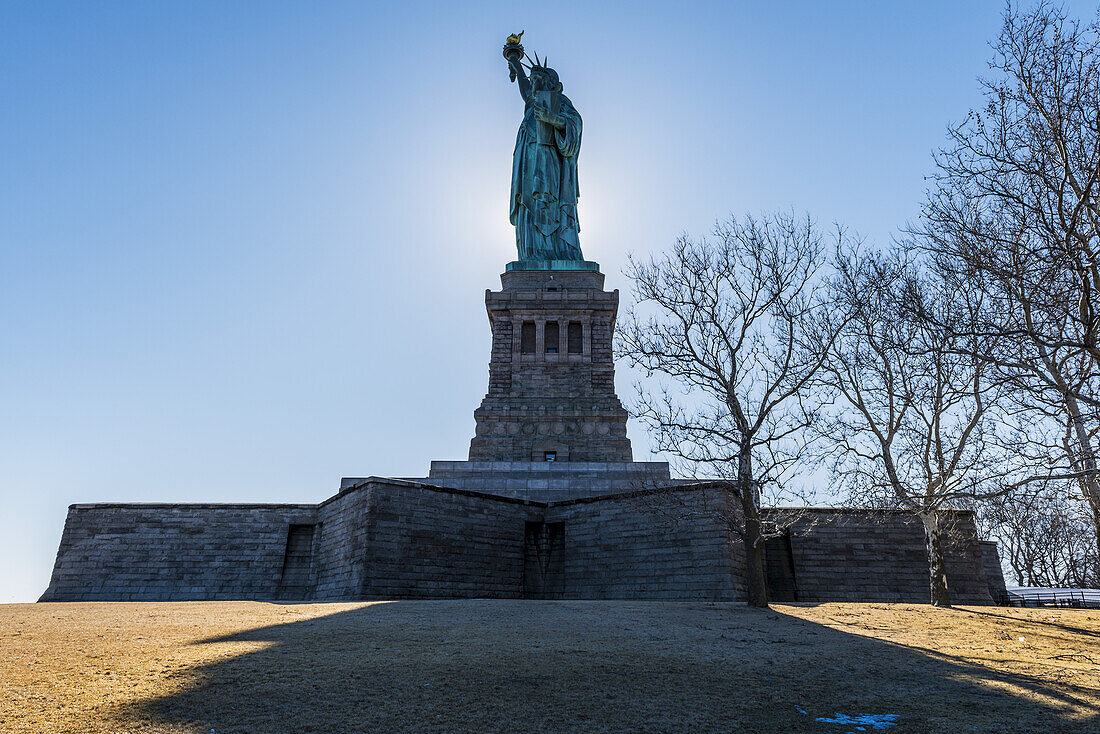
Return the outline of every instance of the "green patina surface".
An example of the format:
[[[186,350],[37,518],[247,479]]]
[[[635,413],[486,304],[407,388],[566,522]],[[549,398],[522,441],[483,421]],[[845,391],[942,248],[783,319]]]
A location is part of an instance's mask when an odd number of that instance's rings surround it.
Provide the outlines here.
[[[556,71],[537,58],[525,68],[523,47],[515,36],[510,38],[504,49],[512,81],[517,82],[524,105],[524,113],[517,136],[513,159],[509,217],[516,230],[516,243],[520,262],[537,261],[555,263],[545,267],[524,267],[516,269],[557,269],[590,270],[595,268],[579,266],[583,261],[579,240],[577,159],[581,144],[582,120],[569,98],[563,94],[563,87]],[[577,263],[569,267],[556,266],[561,262]]]
[[[511,262],[506,265],[506,272],[517,271],[533,271],[556,270],[586,271],[599,272],[599,266],[597,262],[581,260],[520,260]]]

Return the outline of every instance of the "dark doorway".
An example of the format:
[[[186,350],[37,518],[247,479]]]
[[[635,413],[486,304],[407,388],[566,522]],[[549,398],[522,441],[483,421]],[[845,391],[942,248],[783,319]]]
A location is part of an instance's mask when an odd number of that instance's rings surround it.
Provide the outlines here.
[[[798,595],[790,532],[783,533],[783,535],[766,539],[765,544],[765,571],[770,600],[777,602],[793,602],[798,601]]]
[[[281,600],[301,600],[308,599],[311,593],[312,549],[315,525],[289,525],[282,575],[277,598]]]
[[[535,599],[556,599],[564,597],[564,522],[549,523],[537,521],[527,521],[525,529],[524,565],[524,597]]]

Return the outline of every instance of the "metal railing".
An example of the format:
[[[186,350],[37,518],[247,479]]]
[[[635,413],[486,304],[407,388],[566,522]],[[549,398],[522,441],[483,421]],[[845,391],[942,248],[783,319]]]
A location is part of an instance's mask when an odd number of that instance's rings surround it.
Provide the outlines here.
[[[1088,609],[1100,609],[1100,589],[1039,588],[1035,587],[1015,587],[1007,589],[1007,594],[1002,603],[1006,606],[1031,608],[1052,607]]]

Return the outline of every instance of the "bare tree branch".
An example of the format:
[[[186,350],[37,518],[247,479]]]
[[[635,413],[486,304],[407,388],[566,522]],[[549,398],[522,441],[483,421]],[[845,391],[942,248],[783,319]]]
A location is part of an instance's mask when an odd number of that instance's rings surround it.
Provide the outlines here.
[[[806,448],[806,431],[817,419],[816,401],[804,400],[825,357],[808,339],[808,327],[826,307],[820,270],[825,261],[823,238],[809,218],[782,213],[760,217],[733,218],[716,226],[711,239],[679,238],[670,252],[644,260],[630,259],[626,274],[633,284],[634,302],[618,331],[617,353],[652,378],[640,386],[632,413],[650,427],[656,450],[669,455],[679,470],[693,477],[712,477],[720,481],[702,486],[721,489],[739,500],[737,510],[723,515],[729,528],[742,538],[748,557],[749,604],[767,605],[762,556],[764,540],[785,528],[761,519],[761,502],[765,495],[776,502],[791,494],[787,481],[799,470]],[[672,381],[654,384],[654,374]]]

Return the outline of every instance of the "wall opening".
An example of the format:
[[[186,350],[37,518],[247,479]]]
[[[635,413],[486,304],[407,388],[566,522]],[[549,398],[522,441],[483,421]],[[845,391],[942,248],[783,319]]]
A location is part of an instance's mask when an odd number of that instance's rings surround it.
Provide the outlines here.
[[[564,543],[565,539],[564,522],[549,523],[538,521],[526,521],[525,526],[523,598],[542,599],[558,599],[564,597]]]
[[[570,461],[569,451],[569,447],[556,440],[548,439],[538,439],[533,444],[529,460],[533,462],[540,462],[555,461],[566,462]]]
[[[583,354],[583,325],[579,322],[569,322],[567,329],[567,349],[569,354]]]
[[[312,549],[315,525],[289,525],[281,579],[277,596],[278,600],[295,600],[308,599],[311,594]]]
[[[770,601],[778,602],[798,602],[798,593],[795,572],[793,550],[789,529],[783,535],[765,539],[765,572]]]
[[[520,351],[523,354],[531,354],[535,353],[536,347],[536,324],[532,321],[524,321],[521,326]]]
[[[559,350],[559,326],[558,322],[546,322],[544,336],[545,344],[545,352],[548,354],[556,354]]]

